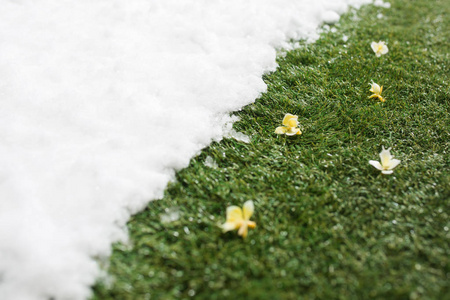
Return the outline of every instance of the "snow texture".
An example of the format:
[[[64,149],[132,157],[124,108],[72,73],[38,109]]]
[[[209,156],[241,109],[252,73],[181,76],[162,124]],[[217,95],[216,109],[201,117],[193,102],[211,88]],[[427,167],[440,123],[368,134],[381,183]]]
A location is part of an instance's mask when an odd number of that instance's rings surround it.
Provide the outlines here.
[[[130,215],[144,208],[149,201],[160,198],[166,185],[176,171],[187,166],[190,159],[213,140],[220,140],[226,133],[221,129],[230,119],[229,114],[254,101],[266,88],[262,78],[263,73],[275,70],[276,48],[289,47],[288,40],[303,38],[313,42],[317,37],[316,28],[323,22],[335,22],[350,5],[358,6],[370,0],[95,0],[1,0],[0,16],[0,300],[85,299],[91,294],[90,287],[101,273],[96,258],[108,258],[112,242],[127,240],[126,223]]]
[[[382,0],[375,0],[373,4],[378,7],[389,8],[391,7],[391,4],[387,2],[385,2]]]
[[[217,163],[211,156],[208,156],[205,158],[204,165],[210,168],[216,169],[218,168],[218,164]]]

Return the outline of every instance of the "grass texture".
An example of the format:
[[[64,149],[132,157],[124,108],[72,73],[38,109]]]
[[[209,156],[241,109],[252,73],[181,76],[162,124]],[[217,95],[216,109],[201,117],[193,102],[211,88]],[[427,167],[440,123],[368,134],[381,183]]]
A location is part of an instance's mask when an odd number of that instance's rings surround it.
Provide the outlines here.
[[[116,244],[108,266],[109,279],[95,284],[93,299],[438,299],[450,299],[450,229],[449,82],[450,3],[445,0],[392,0],[390,10],[370,5],[344,15],[339,23],[323,32],[317,42],[280,55],[278,71],[263,77],[269,89],[253,104],[236,113],[242,119],[233,126],[237,130],[252,137],[249,144],[230,139],[213,144],[192,160],[189,167],[177,173],[175,182],[170,184],[162,200],[149,203],[147,208],[129,221],[130,245]],[[225,222],[226,206],[241,205],[248,200],[255,201],[255,213],[252,218],[257,224],[244,241],[234,232],[222,233],[218,225]],[[378,160],[382,145],[392,148],[391,154],[402,161],[392,175],[383,175],[369,164],[368,160]],[[286,112],[297,115],[304,135],[293,137],[273,134]],[[369,84],[372,80],[383,86],[384,103],[369,98]],[[377,59],[370,47],[370,42],[387,41],[389,53]],[[161,217],[174,210],[180,217],[172,222],[161,222]],[[204,165],[206,156],[211,156],[219,166],[216,170]]]

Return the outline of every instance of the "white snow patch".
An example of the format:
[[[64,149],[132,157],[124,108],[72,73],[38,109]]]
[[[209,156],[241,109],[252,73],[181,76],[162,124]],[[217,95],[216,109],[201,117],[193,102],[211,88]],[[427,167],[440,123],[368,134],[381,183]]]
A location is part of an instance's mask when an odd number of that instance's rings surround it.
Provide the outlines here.
[[[235,140],[247,143],[250,143],[250,137],[240,132],[238,132],[234,129],[233,128],[233,123],[237,121],[239,121],[239,117],[235,116],[231,116],[228,120],[223,126],[223,136],[227,138],[234,138]]]
[[[373,4],[378,7],[389,8],[391,7],[391,4],[389,2],[385,2],[382,0],[375,0]]]
[[[337,12],[333,11],[325,11],[322,16],[323,19],[325,23],[332,24],[333,24],[339,21],[340,17],[340,16]]]
[[[230,138],[234,138],[235,140],[240,141],[246,143],[250,143],[250,137],[244,134],[233,129],[231,129],[226,136],[226,137]]]
[[[210,168],[216,169],[218,168],[218,164],[217,163],[211,156],[208,156],[205,158],[204,165]]]
[[[290,47],[289,39],[316,40],[319,23],[333,21],[351,5],[359,6],[371,0],[183,0],[96,0],[22,0],[18,1],[2,1],[0,15],[0,203],[0,300],[85,299],[91,294],[90,287],[101,274],[95,257],[108,257],[113,242],[127,239],[126,223],[130,216],[145,207],[148,202],[161,197],[168,181],[172,179],[175,171],[187,166],[190,159],[213,140],[220,140],[224,134],[222,127],[231,119],[228,114],[254,101],[267,88],[261,77],[263,73],[275,70],[276,48]]]
[[[174,222],[178,220],[180,216],[180,211],[178,207],[173,207],[169,208],[166,208],[165,213],[161,214],[160,219],[162,223],[169,223]]]

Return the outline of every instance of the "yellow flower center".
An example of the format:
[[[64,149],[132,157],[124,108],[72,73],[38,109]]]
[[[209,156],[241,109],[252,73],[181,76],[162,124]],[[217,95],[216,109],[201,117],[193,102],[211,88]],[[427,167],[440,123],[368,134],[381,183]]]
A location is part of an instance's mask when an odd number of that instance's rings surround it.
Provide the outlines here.
[[[297,125],[297,121],[294,119],[292,119],[288,121],[288,126],[291,127],[296,127]]]

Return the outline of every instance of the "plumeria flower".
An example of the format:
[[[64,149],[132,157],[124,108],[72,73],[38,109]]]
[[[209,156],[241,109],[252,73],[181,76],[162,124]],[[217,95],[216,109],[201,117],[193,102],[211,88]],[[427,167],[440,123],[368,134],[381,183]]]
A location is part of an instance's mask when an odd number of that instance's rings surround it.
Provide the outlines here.
[[[275,133],[280,134],[285,134],[289,136],[297,135],[301,135],[302,133],[298,127],[298,116],[287,113],[284,117],[282,122],[283,126],[277,127],[275,131]]]
[[[383,88],[383,86],[380,87],[379,85],[373,82],[370,84],[371,86],[370,92],[374,93],[368,98],[378,98],[381,102],[385,102],[385,100],[381,95]]]
[[[393,157],[390,153],[391,148],[385,149],[383,145],[382,148],[384,150],[382,150],[379,155],[381,160],[381,163],[377,161],[371,160],[369,160],[369,164],[370,164],[379,170],[384,174],[392,174],[394,169],[401,161],[397,159],[393,159]]]
[[[226,215],[226,222],[221,226],[224,231],[225,232],[238,229],[238,234],[244,238],[246,237],[248,232],[248,228],[256,228],[256,223],[249,220],[252,215],[254,211],[254,206],[253,201],[249,200],[244,203],[243,209],[237,206],[231,206],[227,208]]]
[[[387,46],[385,42],[383,41],[379,41],[378,43],[374,42],[371,43],[371,46],[377,57],[381,57],[380,56],[385,54],[389,51]]]

